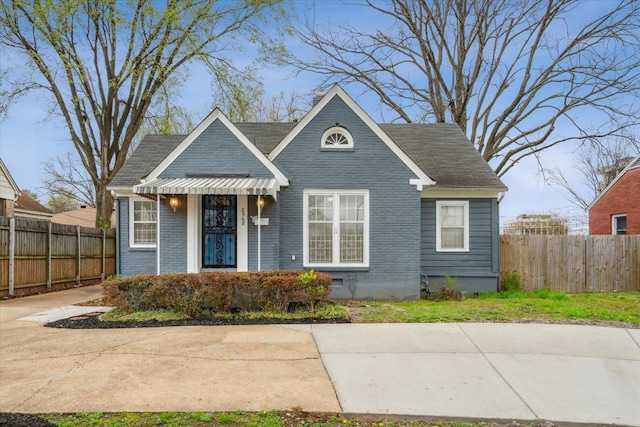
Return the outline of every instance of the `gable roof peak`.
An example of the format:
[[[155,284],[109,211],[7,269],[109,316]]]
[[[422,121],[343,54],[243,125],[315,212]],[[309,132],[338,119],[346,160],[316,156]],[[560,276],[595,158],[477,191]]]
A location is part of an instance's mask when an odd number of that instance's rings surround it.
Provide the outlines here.
[[[318,114],[325,108],[328,103],[336,97],[341,99],[378,137],[412,172],[417,178],[409,180],[411,184],[416,186],[419,191],[425,186],[430,186],[435,185],[435,181],[430,178],[381,128],[338,84],[334,84],[331,88],[294,127],[289,134],[282,139],[269,154],[268,158],[273,161]]]
[[[603,197],[605,193],[609,191],[609,189],[615,185],[615,184],[628,170],[633,169],[640,167],[640,154],[638,154],[608,185],[601,191],[591,203],[587,206],[586,211],[590,211],[593,206]]]
[[[219,107],[215,107],[213,111],[187,135],[145,178],[140,181],[144,182],[154,180],[176,160],[204,131],[216,121],[220,121],[237,139],[241,143],[273,174],[279,185],[286,186],[289,184],[288,178],[248,139],[245,134],[240,131],[236,125],[229,120]]]

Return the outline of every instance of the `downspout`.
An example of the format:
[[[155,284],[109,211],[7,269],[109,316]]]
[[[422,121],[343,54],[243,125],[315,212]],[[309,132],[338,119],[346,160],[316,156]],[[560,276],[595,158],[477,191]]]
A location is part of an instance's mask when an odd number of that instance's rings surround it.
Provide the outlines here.
[[[116,229],[116,271],[116,275],[121,275],[120,256],[121,258],[120,237],[121,226],[120,224],[121,218],[120,203],[120,199],[116,197],[115,203],[116,201],[116,225],[115,223]],[[112,194],[115,198],[114,192],[112,190]]]
[[[258,271],[261,271],[261,208],[262,210],[261,203],[261,195],[258,194],[257,204],[258,208],[258,252],[257,267]]]
[[[156,240],[157,265],[157,275],[161,275],[160,264],[160,234],[161,236],[160,229],[160,210],[161,206],[160,201],[160,194],[158,194],[157,197],[157,207]]]

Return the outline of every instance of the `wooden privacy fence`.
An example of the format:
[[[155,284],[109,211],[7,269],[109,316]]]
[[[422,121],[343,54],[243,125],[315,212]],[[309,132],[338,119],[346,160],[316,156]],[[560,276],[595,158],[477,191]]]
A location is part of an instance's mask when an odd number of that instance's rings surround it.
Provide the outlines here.
[[[74,285],[94,283],[104,279],[108,275],[115,274],[116,255],[115,230],[106,230],[59,224],[41,221],[0,217],[0,296],[19,294],[27,294],[69,287]]]
[[[500,264],[503,277],[506,272],[515,271],[520,273],[523,290],[534,290],[546,287],[555,290],[570,292],[609,291],[640,291],[640,235],[594,236],[556,235],[502,235],[500,242]]]

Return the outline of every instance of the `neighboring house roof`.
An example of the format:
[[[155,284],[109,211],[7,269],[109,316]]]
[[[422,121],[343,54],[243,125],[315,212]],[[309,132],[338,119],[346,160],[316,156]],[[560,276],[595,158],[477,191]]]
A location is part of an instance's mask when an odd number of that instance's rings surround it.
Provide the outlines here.
[[[503,184],[458,126],[457,124],[374,124],[390,142],[417,167],[422,174],[435,181],[435,185],[426,188],[459,189],[473,189],[480,188],[506,192],[507,187]],[[129,189],[141,183],[140,179],[147,178],[150,173],[186,139],[187,135],[149,135],[144,138],[109,186],[110,189]],[[305,126],[306,115],[299,123],[232,123],[238,130],[264,154],[271,159],[285,148],[281,145],[291,139],[292,130]],[[324,106],[319,103],[313,108]]]
[[[73,210],[54,214],[51,220],[54,223],[70,225],[77,225],[91,228],[95,228],[96,208],[90,207],[81,208]],[[111,222],[112,226],[115,224],[115,214],[112,214]]]
[[[627,171],[636,168],[640,168],[640,155],[638,155],[615,177],[603,191],[598,194],[598,195],[591,203],[587,208],[587,211],[591,210],[591,209],[617,182]]]
[[[0,159],[0,172],[2,175],[0,178],[0,199],[15,200],[20,193],[19,187],[18,187],[1,158]]]
[[[53,212],[26,194],[22,193],[18,197],[15,203],[14,213],[16,217],[31,218],[37,219],[37,218],[49,220],[53,215]]]

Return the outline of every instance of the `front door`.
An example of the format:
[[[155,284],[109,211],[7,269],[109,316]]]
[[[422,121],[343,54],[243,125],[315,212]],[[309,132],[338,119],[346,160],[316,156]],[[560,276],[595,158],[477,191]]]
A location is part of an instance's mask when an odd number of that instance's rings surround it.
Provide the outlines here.
[[[237,223],[236,213],[237,195],[222,196],[204,195],[202,201],[202,241],[203,252],[202,256],[203,268],[232,268],[237,267],[236,239]]]

